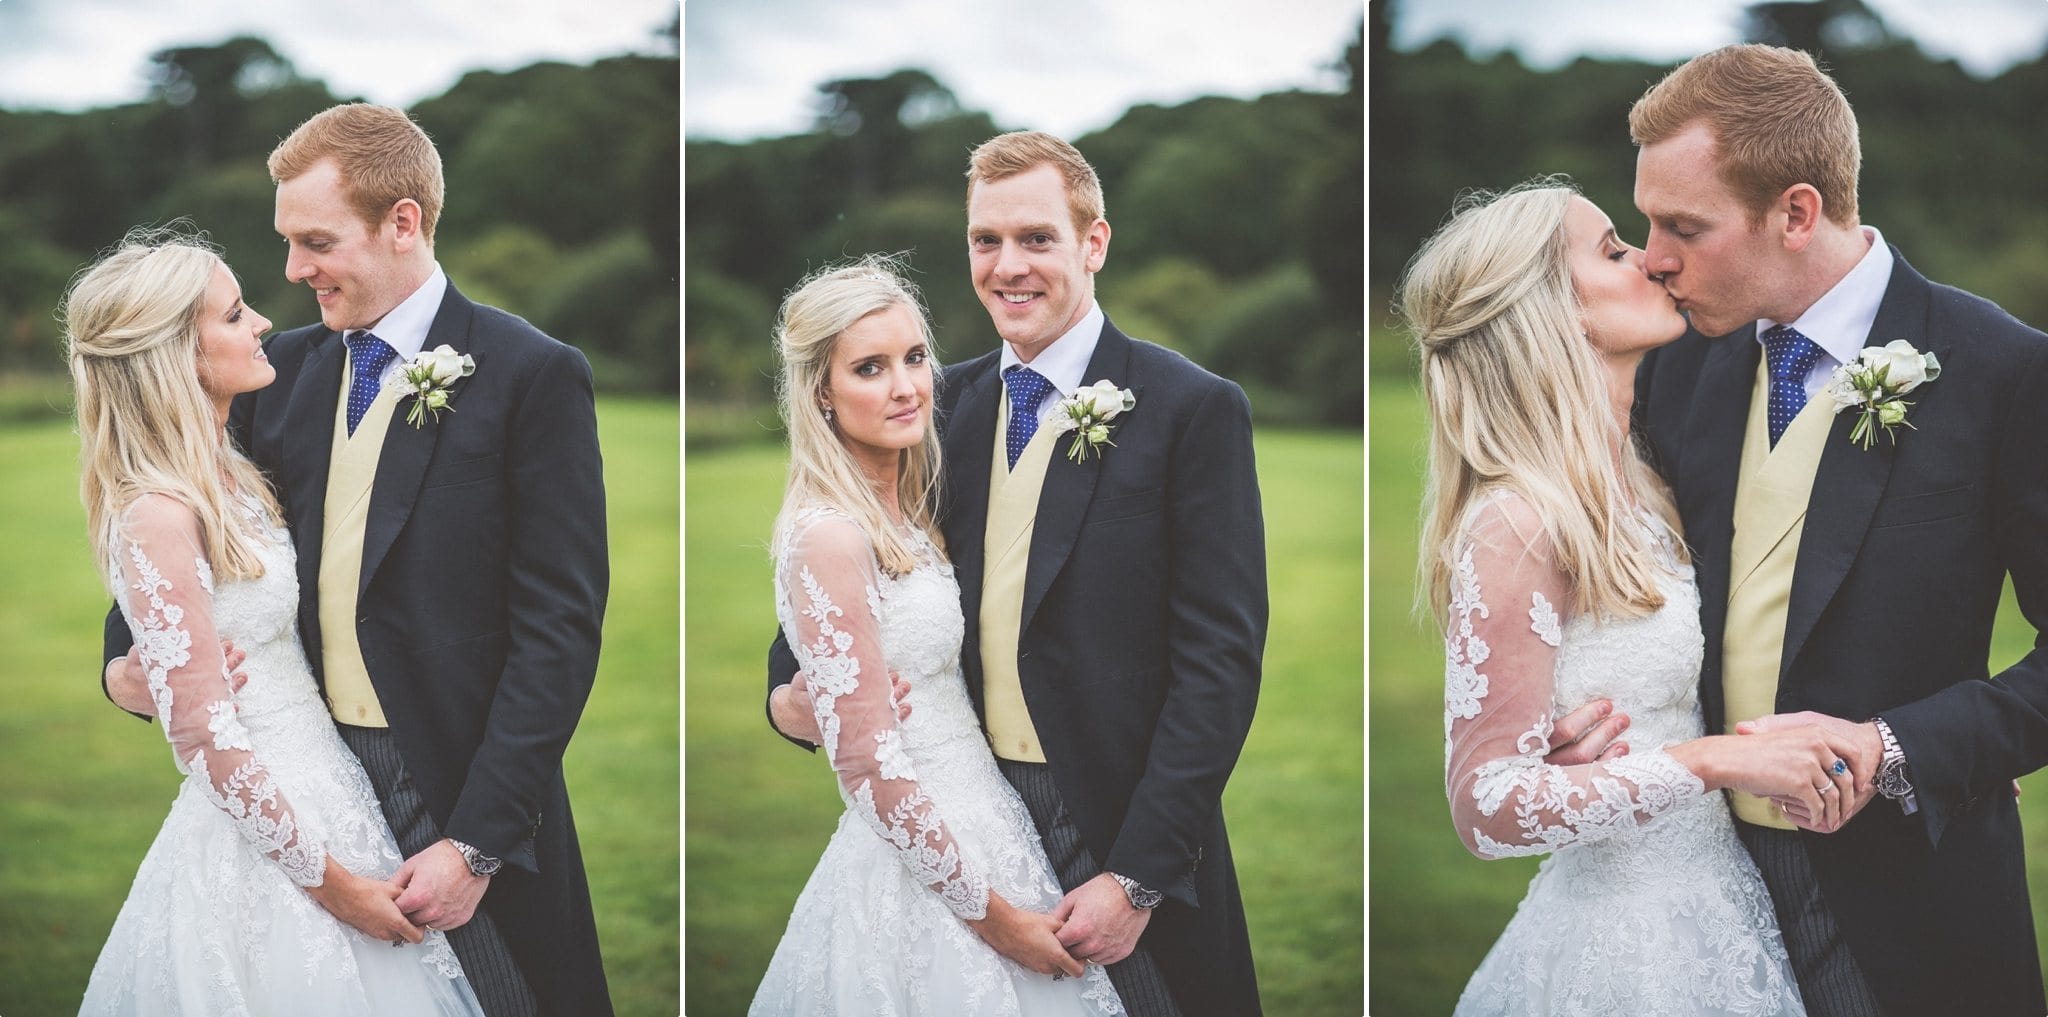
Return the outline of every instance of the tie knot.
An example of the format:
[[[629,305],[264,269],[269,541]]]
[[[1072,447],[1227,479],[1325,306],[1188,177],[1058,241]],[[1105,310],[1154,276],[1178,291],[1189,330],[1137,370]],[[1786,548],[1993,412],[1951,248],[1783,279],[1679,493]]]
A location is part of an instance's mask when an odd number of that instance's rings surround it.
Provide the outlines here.
[[[1028,367],[1014,366],[1005,373],[1004,383],[1011,402],[1012,416],[1035,415],[1044,396],[1052,387],[1052,382]]]
[[[1764,332],[1762,338],[1772,379],[1779,381],[1802,381],[1822,359],[1824,352],[1815,342],[1787,325],[1778,325]]]
[[[344,342],[355,364],[357,377],[372,377],[381,374],[383,370],[397,355],[395,349],[383,340],[367,330],[360,330],[346,335]]]

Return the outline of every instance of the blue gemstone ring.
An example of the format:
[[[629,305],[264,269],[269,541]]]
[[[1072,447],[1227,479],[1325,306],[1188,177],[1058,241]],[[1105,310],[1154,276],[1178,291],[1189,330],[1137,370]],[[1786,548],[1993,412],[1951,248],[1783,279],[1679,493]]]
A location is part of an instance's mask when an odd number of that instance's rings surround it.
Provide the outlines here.
[[[1848,770],[1848,766],[1844,760],[1838,758],[1834,762],[1832,768],[1832,773],[1838,776],[1845,774]]]

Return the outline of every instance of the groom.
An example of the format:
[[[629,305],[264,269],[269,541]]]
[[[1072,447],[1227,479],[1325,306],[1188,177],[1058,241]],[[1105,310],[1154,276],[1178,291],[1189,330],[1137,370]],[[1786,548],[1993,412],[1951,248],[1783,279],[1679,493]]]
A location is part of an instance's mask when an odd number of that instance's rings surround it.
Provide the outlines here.
[[[590,371],[583,356],[508,313],[469,301],[448,282],[433,253],[444,189],[439,154],[401,110],[351,103],[315,115],[279,145],[268,162],[277,187],[275,227],[288,244],[287,277],[314,289],[322,323],[278,335],[265,346],[278,380],[234,401],[230,431],[277,486],[297,549],[301,639],[345,741],[362,761],[405,855],[397,904],[416,924],[446,931],[489,1017],[612,1013],[560,761],[593,684],[608,580],[603,490]],[[407,421],[415,398],[402,386],[406,361],[444,344],[474,359],[475,373],[454,383],[446,409]],[[126,665],[130,634],[117,613],[108,617],[108,695],[134,713],[152,710],[141,680]]]
[[[1696,560],[1705,642],[1701,695],[1710,728],[1752,730],[1793,723],[1821,724],[1860,744],[1847,822],[1824,832],[1803,809],[1734,795],[1737,828],[1768,883],[1808,1010],[1815,1015],[2030,1015],[2046,1013],[2012,780],[2048,762],[2048,643],[1993,677],[1987,667],[1992,623],[2008,573],[2032,627],[2048,630],[2048,338],[1975,296],[1927,281],[1857,213],[1858,126],[1844,95],[1804,52],[1748,44],[1711,52],[1678,68],[1636,102],[1629,121],[1639,152],[1634,202],[1650,221],[1645,263],[1689,315],[1694,331],[1643,360],[1636,388],[1638,430],[1673,489]],[[1908,362],[1932,353],[1941,371],[1909,394],[1905,421],[1864,447],[1849,436],[1860,409],[1837,413],[1824,388],[1833,370],[1872,348],[1903,341]],[[1574,750],[1598,753],[1605,731]]]
[[[1219,802],[1253,717],[1267,620],[1263,533],[1247,401],[1240,389],[1175,353],[1121,334],[1094,301],[1093,279],[1106,260],[1110,234],[1096,172],[1070,144],[1042,132],[1014,132],[986,141],[970,156],[967,237],[973,285],[1004,343],[999,349],[948,369],[939,399],[946,465],[944,531],[969,624],[961,655],[968,685],[1002,769],[1032,814],[1066,894],[1055,914],[1066,919],[1058,938],[1078,960],[1103,962],[1131,1014],[1256,1016],[1260,1010],[1247,932]],[[1135,395],[1135,405],[1114,419],[1111,440],[1077,462],[1068,455],[1083,438],[1050,427],[1063,397],[1104,378]],[[783,733],[816,741],[815,721],[783,689],[797,665],[779,639],[770,659],[771,714]]]

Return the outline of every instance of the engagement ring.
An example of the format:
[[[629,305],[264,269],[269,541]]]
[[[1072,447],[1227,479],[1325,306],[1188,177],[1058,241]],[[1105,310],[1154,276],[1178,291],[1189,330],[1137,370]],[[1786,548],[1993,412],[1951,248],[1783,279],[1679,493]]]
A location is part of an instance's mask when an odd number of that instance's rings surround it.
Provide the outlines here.
[[[1832,771],[1837,776],[1847,773],[1848,766],[1844,760],[1838,758],[1833,762]]]
[[[1816,792],[1820,794],[1825,794],[1834,790],[1832,783],[1815,788]]]

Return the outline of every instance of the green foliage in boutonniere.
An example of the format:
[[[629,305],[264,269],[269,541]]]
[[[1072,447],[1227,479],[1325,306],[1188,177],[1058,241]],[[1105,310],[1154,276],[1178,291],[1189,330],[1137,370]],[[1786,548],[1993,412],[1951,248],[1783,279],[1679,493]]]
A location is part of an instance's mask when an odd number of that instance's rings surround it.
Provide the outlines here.
[[[449,410],[450,390],[455,382],[474,373],[476,364],[470,355],[456,353],[450,345],[442,344],[433,350],[420,353],[402,368],[404,397],[412,400],[406,420],[416,428],[422,428],[426,413],[431,413],[436,421],[443,410]]]
[[[1942,369],[1934,353],[1921,353],[1905,340],[1895,340],[1882,347],[1866,347],[1856,360],[1836,368],[1825,391],[1833,401],[1835,413],[1856,409],[1860,416],[1848,437],[1867,451],[1879,428],[1896,445],[1895,425],[1915,429],[1905,418],[1913,404],[1902,397],[1939,376]]]
[[[1077,432],[1067,451],[1068,458],[1077,464],[1085,461],[1092,450],[1100,458],[1103,446],[1116,447],[1109,437],[1114,427],[1106,422],[1135,406],[1135,396],[1130,390],[1117,388],[1113,383],[1105,379],[1079,390],[1057,404],[1052,423],[1056,433]]]

